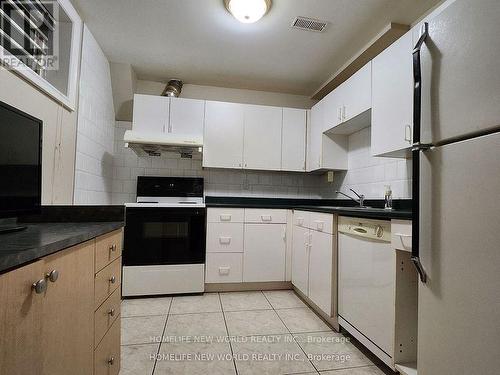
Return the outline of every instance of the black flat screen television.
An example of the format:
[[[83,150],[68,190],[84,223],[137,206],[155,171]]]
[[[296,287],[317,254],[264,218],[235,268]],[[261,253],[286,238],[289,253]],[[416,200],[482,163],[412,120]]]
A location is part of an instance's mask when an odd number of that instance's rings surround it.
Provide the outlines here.
[[[18,217],[27,214],[37,213],[40,209],[41,201],[42,157],[42,121],[0,101],[0,218]]]

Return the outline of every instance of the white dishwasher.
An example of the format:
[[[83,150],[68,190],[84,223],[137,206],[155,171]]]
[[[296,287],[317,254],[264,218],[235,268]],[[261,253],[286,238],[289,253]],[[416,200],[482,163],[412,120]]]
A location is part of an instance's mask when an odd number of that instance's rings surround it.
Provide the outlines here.
[[[394,351],[394,326],[395,318],[394,305],[396,261],[396,255],[391,245],[391,222],[387,221],[345,217],[340,217],[338,222],[339,284],[338,298],[339,312],[339,324],[379,357],[391,356]]]

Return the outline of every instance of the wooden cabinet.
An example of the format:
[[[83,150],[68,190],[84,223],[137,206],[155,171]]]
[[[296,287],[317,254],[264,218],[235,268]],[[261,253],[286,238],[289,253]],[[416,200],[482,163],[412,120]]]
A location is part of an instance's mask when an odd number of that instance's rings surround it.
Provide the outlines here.
[[[282,131],[283,115],[283,109],[278,107],[249,105],[245,105],[244,148],[244,168],[256,170],[281,170]]]
[[[306,144],[307,122],[306,110],[299,109],[283,108],[283,115],[282,142],[282,170],[289,171],[304,172],[306,169]]]
[[[93,345],[94,336],[93,297],[94,255],[95,241],[90,241],[44,258],[43,267],[45,274],[58,273],[57,281],[52,282],[51,277],[47,278],[47,288],[40,313],[43,318],[42,333],[40,344],[43,348],[43,374],[79,374],[84,375],[92,373]]]
[[[0,314],[0,373],[21,375],[44,374],[61,375],[72,374],[91,375],[99,366],[94,364],[94,344],[107,336],[106,332],[110,322],[101,320],[101,315],[95,316],[94,293],[96,243],[104,241],[108,236],[104,236],[72,247],[53,254],[33,263],[0,275],[0,293],[1,297]],[[117,327],[118,333],[114,333],[106,342],[113,343],[114,369],[117,375],[119,370],[119,317],[120,295],[118,287],[115,294],[109,299],[109,307],[114,306],[117,313],[112,324]],[[104,311],[108,306],[106,301],[98,311],[105,315]],[[38,282],[38,290],[33,289],[33,285]]]
[[[203,166],[214,168],[228,168],[239,169],[243,168],[243,150],[244,128],[244,106],[240,104],[219,102],[206,101],[203,161]]]
[[[413,43],[411,30],[403,36],[379,55],[373,60],[372,89],[372,107],[371,148],[373,156],[382,156],[403,157],[408,156],[412,144],[413,112],[413,74],[412,55]]]
[[[141,95],[138,94],[134,95],[133,116],[133,131],[142,132],[152,134],[162,134],[167,132],[169,125],[170,103],[170,98],[166,97],[149,95]]]
[[[260,282],[281,281],[285,281],[285,264],[286,242],[286,224],[245,224],[243,267],[243,282]]]
[[[190,139],[194,138],[195,139],[203,137],[204,120],[205,112],[205,101],[203,100],[188,99],[182,98],[171,98],[170,101],[169,132],[180,136],[184,136]]]

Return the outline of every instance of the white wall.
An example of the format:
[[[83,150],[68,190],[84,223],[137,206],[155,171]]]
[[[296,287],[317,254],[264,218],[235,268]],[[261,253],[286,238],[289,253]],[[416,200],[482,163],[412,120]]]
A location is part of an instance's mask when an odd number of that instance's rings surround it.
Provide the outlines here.
[[[112,200],[112,189],[115,115],[114,110],[109,64],[107,59],[100,47],[87,27],[85,25],[83,37],[82,61],[80,81],[79,104],[76,157],[75,188],[74,204],[86,205],[111,204]]]
[[[322,176],[299,173],[264,172],[212,169],[202,169],[202,161],[200,156],[193,159],[181,159],[177,153],[170,153],[161,157],[137,157],[133,151],[124,147],[123,137],[125,130],[132,128],[131,122],[117,122],[115,136],[114,176],[113,185],[113,204],[120,204],[128,202],[134,202],[136,198],[136,186],[137,176],[144,175],[154,176],[203,177],[205,181],[205,194],[215,196],[275,197],[302,198],[321,198]]]
[[[411,198],[411,183],[412,175],[411,160],[393,158],[371,157],[371,128],[366,128],[349,136],[348,172],[339,172],[335,173],[335,180],[333,188],[326,188],[323,192],[323,196],[327,196],[335,193],[335,190],[340,190],[352,195],[349,189],[351,188],[364,195],[368,198],[383,199],[385,190],[384,185],[391,185],[393,193],[393,197],[402,199]],[[340,196],[337,198],[344,198]]]

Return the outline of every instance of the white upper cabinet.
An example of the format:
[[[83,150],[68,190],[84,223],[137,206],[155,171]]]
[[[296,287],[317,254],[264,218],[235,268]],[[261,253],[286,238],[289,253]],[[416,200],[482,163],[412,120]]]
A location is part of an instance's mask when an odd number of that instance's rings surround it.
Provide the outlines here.
[[[412,142],[412,122],[413,100],[412,33],[408,32],[373,60],[373,73],[372,80],[373,84],[372,103],[372,155],[379,156],[405,157],[409,152]]]
[[[283,108],[282,151],[282,170],[291,171],[304,172],[306,168],[306,151],[307,111],[305,110],[299,109]]]
[[[203,166],[214,168],[226,168],[241,169],[243,166],[243,150],[245,106],[241,104],[220,102],[207,101],[205,113],[204,147],[203,156]]]
[[[281,152],[283,113],[283,109],[277,107],[250,105],[245,105],[244,126],[244,166],[246,169],[263,170],[281,170]]]
[[[307,170],[310,171],[321,169],[322,162],[321,153],[322,146],[323,126],[323,106],[324,102],[320,101],[311,109],[310,114],[310,125],[308,141],[307,154]]]
[[[371,99],[372,93],[372,84],[371,80],[372,70],[372,63],[369,62],[344,83],[341,88],[341,99],[343,103],[342,110],[342,122],[348,121],[368,110],[372,107],[372,103]]]
[[[190,137],[201,138],[203,137],[203,133],[205,110],[205,101],[201,100],[178,98],[171,98],[170,103],[170,120],[168,129],[170,133],[173,133],[179,135],[184,135]]]
[[[134,95],[133,118],[133,130],[136,131],[154,134],[162,134],[168,131],[169,123],[170,103],[170,99],[167,97],[148,95],[139,95]]]
[[[335,90],[331,92],[322,100],[324,108],[323,125],[323,131],[326,131],[336,126],[342,122],[342,110],[341,91],[342,85]]]

